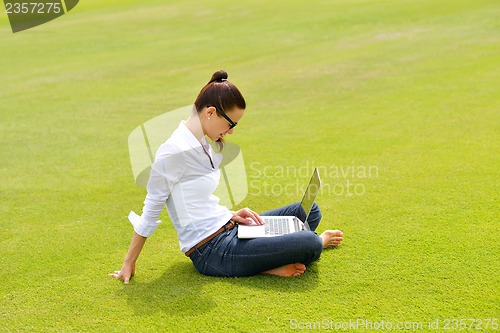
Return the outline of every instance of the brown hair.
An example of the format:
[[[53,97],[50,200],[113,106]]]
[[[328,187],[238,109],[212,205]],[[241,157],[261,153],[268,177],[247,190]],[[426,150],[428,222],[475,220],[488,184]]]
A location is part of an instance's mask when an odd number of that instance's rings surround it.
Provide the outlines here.
[[[217,115],[221,117],[219,110],[224,112],[229,111],[236,107],[240,109],[246,109],[246,103],[244,98],[238,88],[227,80],[228,74],[223,70],[219,70],[212,75],[211,79],[201,90],[194,104],[198,113],[204,108],[212,106],[216,108]]]
[[[194,104],[198,113],[200,113],[203,108],[208,107],[215,107],[217,115],[221,116],[220,110],[225,113],[230,110],[236,107],[244,110],[246,107],[246,103],[244,98],[238,88],[227,80],[228,74],[223,70],[219,70],[213,74],[210,80],[202,89],[198,95]],[[220,152],[223,148],[224,144],[223,138],[216,141]]]

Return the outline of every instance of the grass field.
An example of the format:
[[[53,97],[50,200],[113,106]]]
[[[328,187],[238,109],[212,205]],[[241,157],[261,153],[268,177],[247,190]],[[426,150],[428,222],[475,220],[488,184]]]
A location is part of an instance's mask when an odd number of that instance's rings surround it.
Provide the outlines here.
[[[266,1],[175,1],[85,0],[69,13],[40,27],[12,34],[5,14],[0,14],[0,181],[0,332],[278,332],[303,329],[353,331],[377,331],[401,328],[414,332],[467,330],[499,331],[500,312],[499,193],[499,100],[500,4],[496,1],[413,1],[339,0],[270,2]],[[148,241],[139,261],[137,274],[128,287],[106,275],[120,267],[133,231],[126,218],[130,210],[141,211],[145,191],[134,184],[128,155],[127,138],[132,129],[160,114],[192,103],[212,73],[222,67],[247,98],[248,110],[230,140],[242,147],[250,185],[248,198],[240,205],[262,211],[297,200],[301,192],[285,186],[307,182],[308,173],[294,175],[293,170],[323,167],[324,190],[318,199],[324,218],[320,229],[338,228],[345,232],[345,241],[339,249],[327,251],[302,277],[287,279],[267,276],[233,279],[200,276],[179,249],[175,233],[164,211],[163,223]]]

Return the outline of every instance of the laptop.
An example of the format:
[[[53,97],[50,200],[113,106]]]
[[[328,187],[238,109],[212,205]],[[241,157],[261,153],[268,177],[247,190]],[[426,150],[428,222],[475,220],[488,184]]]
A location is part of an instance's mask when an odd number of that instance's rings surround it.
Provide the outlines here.
[[[243,239],[247,239],[265,237],[271,237],[283,235],[303,230],[310,230],[307,220],[318,192],[321,185],[318,169],[315,168],[301,202],[301,206],[304,210],[306,214],[305,220],[301,221],[298,216],[300,210],[299,208],[294,216],[261,216],[265,223],[264,225],[248,225],[238,224],[238,238]]]

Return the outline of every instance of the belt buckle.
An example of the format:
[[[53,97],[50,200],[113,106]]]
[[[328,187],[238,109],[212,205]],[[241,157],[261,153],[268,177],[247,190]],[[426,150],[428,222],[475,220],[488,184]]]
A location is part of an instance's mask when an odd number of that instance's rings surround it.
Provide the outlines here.
[[[224,227],[226,231],[233,229],[236,223],[232,220],[230,220]]]

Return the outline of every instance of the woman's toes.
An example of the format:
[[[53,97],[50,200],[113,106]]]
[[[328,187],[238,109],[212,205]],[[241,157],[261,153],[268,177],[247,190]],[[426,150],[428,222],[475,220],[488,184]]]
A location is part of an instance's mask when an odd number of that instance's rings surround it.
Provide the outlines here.
[[[300,263],[295,263],[294,265],[296,269],[300,271],[304,271],[306,270],[306,266],[304,264]]]
[[[343,238],[343,233],[339,230],[327,230],[321,234],[321,237],[323,241],[323,248],[333,247],[337,246],[342,242]]]

